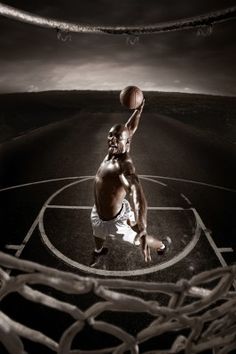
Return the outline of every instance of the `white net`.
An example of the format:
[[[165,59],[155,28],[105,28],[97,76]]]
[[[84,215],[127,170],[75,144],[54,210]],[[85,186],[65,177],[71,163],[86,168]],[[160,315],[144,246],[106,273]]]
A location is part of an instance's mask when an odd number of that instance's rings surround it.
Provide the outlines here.
[[[141,352],[150,353],[198,353],[214,348],[214,353],[225,354],[233,351],[236,347],[236,292],[232,290],[236,275],[236,266],[225,267],[204,272],[195,276],[190,280],[181,280],[176,283],[156,283],[102,278],[82,277],[72,273],[64,272],[28,261],[21,260],[9,255],[0,252],[1,300],[5,300],[10,294],[15,293],[32,302],[55,309],[70,316],[73,323],[62,333],[58,342],[38,330],[30,328],[12,319],[4,312],[0,312],[0,337],[3,345],[10,354],[25,353],[22,337],[49,348],[54,352],[62,354],[105,353],[139,353],[141,344],[155,338],[156,348],[152,350],[145,350]],[[71,349],[73,340],[83,329],[85,325],[94,330],[108,334],[119,340],[119,345],[90,350],[80,349]],[[151,314],[152,318],[147,326],[133,335],[123,328],[103,320],[97,318],[107,312],[112,313],[125,312],[126,321],[133,313],[146,315]],[[49,295],[51,289],[56,289],[57,293],[74,294],[78,296],[93,293],[99,300],[83,310],[77,306]],[[161,336],[166,333],[173,334],[168,343],[169,347],[164,349],[157,348],[161,342]],[[167,305],[161,305],[157,297],[162,293],[168,298]],[[31,287],[36,284],[42,286],[45,291],[36,290]],[[9,275],[9,269],[17,269],[17,275]],[[152,294],[152,300],[145,299],[146,294]],[[134,290],[138,295],[129,294]]]

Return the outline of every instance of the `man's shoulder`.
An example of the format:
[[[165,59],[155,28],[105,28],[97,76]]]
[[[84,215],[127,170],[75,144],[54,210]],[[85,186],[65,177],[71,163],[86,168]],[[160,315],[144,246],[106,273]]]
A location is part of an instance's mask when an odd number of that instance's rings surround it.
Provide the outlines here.
[[[125,174],[133,174],[135,173],[135,169],[132,159],[130,157],[126,157],[124,160],[120,161],[120,168],[122,173]]]

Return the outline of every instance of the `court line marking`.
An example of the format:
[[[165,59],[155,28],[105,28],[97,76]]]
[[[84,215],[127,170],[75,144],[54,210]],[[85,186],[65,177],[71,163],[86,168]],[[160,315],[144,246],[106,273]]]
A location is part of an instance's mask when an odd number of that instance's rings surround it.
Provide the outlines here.
[[[218,248],[219,252],[224,253],[230,252],[234,252],[233,248],[229,247],[225,247],[227,248]]]
[[[86,206],[66,205],[48,204],[50,205],[46,205],[45,204],[46,208],[55,209],[73,209],[90,210],[94,207],[92,206]],[[189,210],[189,208],[175,207],[147,207],[148,210]]]
[[[5,247],[7,249],[17,250],[22,246],[20,245],[16,245],[6,244]]]
[[[81,180],[73,182],[61,188],[51,195],[45,203],[40,212],[39,223],[39,228],[43,242],[49,249],[53,254],[66,263],[73,267],[81,270],[85,272],[105,276],[121,276],[123,277],[128,276],[148,274],[164,269],[173,265],[180,261],[190,253],[197,243],[200,237],[201,233],[201,228],[196,218],[196,227],[195,232],[192,238],[185,248],[177,255],[172,258],[168,261],[163,262],[157,265],[147,268],[137,269],[129,271],[115,271],[99,269],[92,268],[73,260],[66,256],[53,245],[49,239],[46,233],[44,226],[44,214],[50,202],[59,194],[64,190],[76,184],[87,180],[94,177],[86,178]],[[159,184],[159,181],[153,180],[152,182]],[[192,211],[192,208],[189,208],[188,211]],[[145,180],[149,178],[144,177]],[[194,217],[196,215],[193,213]]]
[[[19,248],[15,254],[15,256],[19,258],[28,241],[29,241],[34,231],[38,224],[40,213],[39,213],[34,221],[25,237],[22,242],[22,243]]]
[[[227,187],[211,184],[210,184],[203,182],[193,180],[178,178],[162,176],[148,175],[140,175],[140,177],[146,177],[157,178],[171,180],[183,182],[196,184],[205,186],[215,188],[224,190],[229,191],[231,192],[236,193],[236,190]]]
[[[201,185],[223,190],[228,191],[236,194],[236,190],[226,187],[207,183],[193,180],[178,178],[164,176],[150,175],[138,175],[139,177],[156,178],[162,179],[171,180],[179,182],[183,182]],[[73,180],[81,178],[93,178],[96,176],[73,176],[75,177],[70,177],[58,178],[43,180],[28,183],[17,185],[11,186],[0,189],[0,192],[18,188],[25,187],[33,185],[41,184],[45,183],[54,182],[66,180]]]
[[[40,215],[42,210],[42,208],[34,221],[25,237],[22,242],[22,243],[19,248],[15,254],[16,255],[14,256],[19,258],[24,249],[26,245],[30,239],[35,229],[39,223],[40,217]],[[84,178],[86,179],[81,179],[78,181],[71,183],[71,185],[75,184],[76,183],[82,182],[87,180],[91,178]]]
[[[1,192],[14,189],[31,186],[32,185],[42,184],[47,183],[60,181],[73,180],[87,177],[89,178],[94,176],[78,176],[76,177],[71,177],[57,178],[53,179],[41,180],[33,182],[31,182],[23,184],[11,186],[4,188],[0,189],[0,193]]]
[[[188,205],[192,205],[191,201],[182,193],[180,193],[181,197],[186,201]]]
[[[91,210],[92,208],[92,206],[80,206],[70,205],[72,206],[68,205],[61,205],[51,204],[49,205],[45,205],[46,208],[53,209],[76,209],[87,210]]]
[[[222,267],[226,267],[227,265],[227,264],[221,253],[218,248],[205,225],[201,218],[196,209],[192,208],[194,209],[192,209],[194,213],[198,223],[199,223],[209,243],[213,249],[216,255],[222,266]],[[236,291],[236,281],[233,281],[233,285]]]
[[[159,181],[154,180],[154,179],[144,175],[139,175],[140,178],[146,180],[156,183],[157,183],[163,186],[167,187],[168,186],[164,183]]]
[[[197,225],[194,236],[185,248],[179,254],[175,256],[170,260],[148,268],[137,269],[129,271],[111,271],[100,269],[95,269],[75,261],[70,258],[66,256],[55,247],[50,241],[47,236],[45,231],[44,226],[42,219],[46,208],[42,208],[42,212],[39,226],[41,235],[44,243],[55,256],[71,266],[75,268],[83,271],[89,273],[105,276],[121,276],[121,277],[142,275],[151,273],[156,272],[171,266],[177,263],[188,255],[194,248],[199,240],[201,233],[201,229],[199,225]]]
[[[15,257],[19,258],[28,241],[29,241],[34,231],[38,224],[40,213],[39,213],[34,221],[25,237],[22,242],[19,246],[15,254]],[[6,273],[10,274],[12,270],[10,269],[6,271],[8,272]]]
[[[15,252],[15,257],[17,257],[19,258],[24,249],[26,245],[30,239],[35,229],[39,223],[40,216],[41,210],[40,211],[30,228],[28,232],[23,240],[16,253]],[[71,183],[71,185],[81,182],[86,181],[91,178],[83,178],[85,179],[81,179],[78,181]]]
[[[193,209],[195,216],[201,226],[203,231],[207,238],[209,243],[215,252],[217,257],[219,260],[222,266],[227,266],[227,264],[219,251],[219,250],[216,244],[211,236],[211,235],[201,218],[196,209]]]

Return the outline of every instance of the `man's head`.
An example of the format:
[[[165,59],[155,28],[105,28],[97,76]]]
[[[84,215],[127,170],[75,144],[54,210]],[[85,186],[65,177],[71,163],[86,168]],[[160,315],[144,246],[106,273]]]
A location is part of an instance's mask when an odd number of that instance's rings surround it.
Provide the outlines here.
[[[117,124],[111,128],[108,134],[108,146],[109,152],[111,155],[115,155],[124,154],[124,153],[129,151],[130,147],[130,139],[131,139],[129,130],[125,125],[121,124]]]

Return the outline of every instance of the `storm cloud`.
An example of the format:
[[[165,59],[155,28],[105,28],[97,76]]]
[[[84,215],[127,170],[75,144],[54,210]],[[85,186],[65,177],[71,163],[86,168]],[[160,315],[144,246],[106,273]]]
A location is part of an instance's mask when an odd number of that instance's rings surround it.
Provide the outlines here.
[[[233,38],[236,27],[236,21],[232,20],[214,26],[211,36],[198,36],[196,30],[188,30],[161,34],[143,35],[136,38],[136,43],[132,44],[133,38],[121,35],[72,34],[71,40],[65,42],[58,40],[56,31],[37,27],[0,17],[0,92],[8,92],[81,89],[104,90],[121,89],[126,86],[132,84],[140,86],[144,90],[150,90],[192,92],[228,95],[236,95],[235,74],[236,49]],[[234,5],[234,1],[203,1],[183,0],[176,2],[169,0],[162,1],[148,0],[142,1],[128,0],[119,2],[112,2],[108,0],[66,1],[48,1],[44,0],[28,2],[19,1],[2,1],[7,4],[33,13],[58,19],[92,25],[145,25],[192,16]]]

